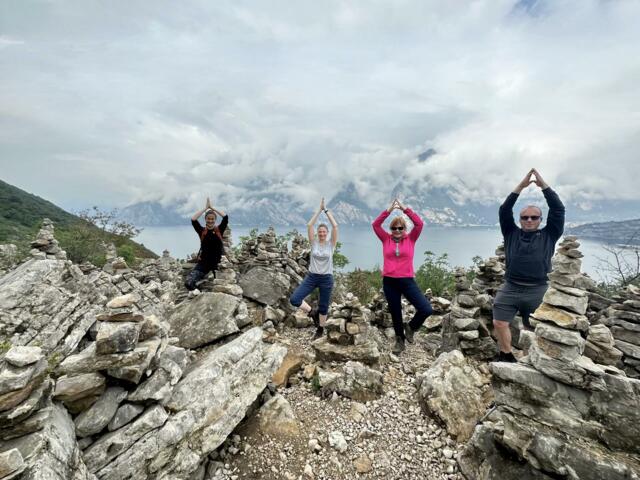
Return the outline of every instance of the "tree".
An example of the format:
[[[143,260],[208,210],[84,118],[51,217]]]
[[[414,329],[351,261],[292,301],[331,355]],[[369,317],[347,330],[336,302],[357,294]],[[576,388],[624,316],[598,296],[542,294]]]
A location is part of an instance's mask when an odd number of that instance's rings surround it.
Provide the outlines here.
[[[607,258],[597,257],[599,264],[598,269],[603,276],[611,281],[606,281],[608,289],[615,288],[613,289],[622,288],[630,284],[636,284],[640,283],[640,246],[637,245],[637,239],[640,234],[640,230],[635,230],[624,244],[612,245],[602,245],[603,250],[609,254]]]
[[[427,251],[424,253],[425,259],[416,272],[416,281],[422,291],[431,290],[434,296],[441,296],[445,294],[453,295],[455,288],[455,278],[452,267],[448,264],[448,254],[444,253],[437,257],[434,252]]]
[[[130,239],[135,237],[141,233],[142,229],[136,227],[132,224],[118,219],[118,209],[113,209],[110,211],[102,211],[96,206],[94,206],[90,209],[86,209],[78,212],[78,217],[99,228],[105,233],[109,233]]]

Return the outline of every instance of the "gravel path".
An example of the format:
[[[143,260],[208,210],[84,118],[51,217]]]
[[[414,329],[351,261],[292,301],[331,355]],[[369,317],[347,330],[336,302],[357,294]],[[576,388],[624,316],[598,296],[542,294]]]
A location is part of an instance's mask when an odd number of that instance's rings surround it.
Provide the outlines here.
[[[412,345],[398,358],[385,352],[384,358],[390,359],[380,368],[384,375],[385,394],[379,399],[362,404],[336,395],[328,399],[321,399],[314,391],[311,383],[303,380],[301,374],[293,380],[294,385],[278,390],[289,402],[300,423],[301,434],[291,438],[272,438],[253,428],[251,420],[239,426],[217,464],[212,462],[207,478],[216,479],[284,479],[288,480],[307,479],[335,480],[343,479],[462,479],[454,460],[458,446],[436,422],[422,413],[415,397],[415,373],[426,370],[434,359],[427,353],[418,334],[416,344]],[[311,352],[309,345],[311,329],[298,330],[288,329],[279,337],[283,343]],[[332,447],[329,441],[330,436],[334,437]]]

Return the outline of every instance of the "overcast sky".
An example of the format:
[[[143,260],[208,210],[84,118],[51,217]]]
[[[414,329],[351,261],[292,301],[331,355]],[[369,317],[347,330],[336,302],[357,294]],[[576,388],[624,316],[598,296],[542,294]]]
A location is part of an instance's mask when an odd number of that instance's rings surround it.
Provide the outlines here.
[[[314,205],[321,194],[330,197],[351,180],[370,202],[385,201],[399,176],[409,176],[422,185],[453,186],[462,199],[491,200],[503,198],[532,165],[566,197],[640,199],[640,27],[640,1],[551,0],[281,1],[91,1],[53,1],[3,0],[0,4],[0,178],[72,210],[96,204],[119,206],[142,200],[189,198],[189,206],[201,205],[204,195],[226,196],[228,203],[246,204],[246,192],[264,188]],[[420,164],[415,157],[430,147],[439,153]]]

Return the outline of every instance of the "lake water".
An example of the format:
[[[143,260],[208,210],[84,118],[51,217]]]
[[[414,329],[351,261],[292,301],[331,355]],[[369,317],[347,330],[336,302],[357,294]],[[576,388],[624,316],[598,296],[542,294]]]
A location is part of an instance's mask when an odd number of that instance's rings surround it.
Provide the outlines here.
[[[424,252],[428,250],[438,255],[447,253],[451,266],[472,266],[472,258],[477,255],[486,258],[494,255],[495,250],[502,240],[499,228],[481,227],[431,227],[424,228],[416,246],[415,266],[420,265],[424,259]],[[382,250],[379,241],[370,227],[340,226],[341,251],[351,262],[343,270],[348,271],[358,268],[368,269],[382,264]],[[135,240],[158,254],[167,249],[174,258],[184,258],[199,249],[199,240],[191,225],[175,227],[146,227]],[[603,278],[600,272],[601,262],[598,258],[606,258],[607,254],[598,241],[581,240],[581,250],[584,255],[582,270],[598,281]],[[232,227],[232,239],[235,245],[241,236],[247,236],[252,228],[246,227]],[[278,227],[276,231],[279,235],[292,231],[293,227]],[[307,227],[297,227],[298,232],[305,232]],[[260,228],[261,233],[267,228]]]

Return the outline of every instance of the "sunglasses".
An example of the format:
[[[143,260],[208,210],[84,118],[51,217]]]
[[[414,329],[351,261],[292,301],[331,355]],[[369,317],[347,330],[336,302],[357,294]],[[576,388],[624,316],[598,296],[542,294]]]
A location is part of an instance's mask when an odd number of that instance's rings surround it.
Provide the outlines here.
[[[391,227],[391,230],[394,231],[403,231],[404,229],[404,227],[400,226],[398,227]]]
[[[527,221],[528,220],[536,221],[540,219],[542,217],[540,216],[532,215],[534,216],[520,216],[520,219],[523,220]]]

